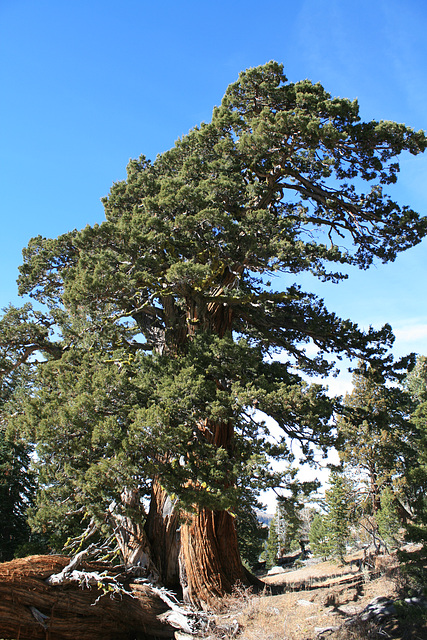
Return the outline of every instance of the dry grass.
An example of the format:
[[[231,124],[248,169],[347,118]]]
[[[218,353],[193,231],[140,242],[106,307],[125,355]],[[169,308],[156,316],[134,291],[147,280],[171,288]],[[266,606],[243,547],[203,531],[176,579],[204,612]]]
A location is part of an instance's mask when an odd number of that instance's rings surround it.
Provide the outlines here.
[[[383,596],[394,599],[398,598],[398,585],[396,581],[396,560],[390,557],[382,559],[382,566],[376,568],[383,574],[375,579],[368,579],[359,572],[360,579],[351,582],[357,571],[349,565],[341,567],[332,563],[325,563],[268,577],[270,586],[281,585],[290,590],[280,595],[254,595],[251,590],[238,589],[218,606],[215,616],[216,627],[206,631],[206,640],[291,640],[373,640],[388,638],[399,638],[403,640],[427,640],[427,630],[421,625],[409,627],[391,619],[380,628],[376,624],[361,621],[357,616],[376,596]],[[291,590],[304,583],[306,589],[299,591]],[[349,576],[350,583],[338,584]],[[351,620],[352,625],[343,624]]]

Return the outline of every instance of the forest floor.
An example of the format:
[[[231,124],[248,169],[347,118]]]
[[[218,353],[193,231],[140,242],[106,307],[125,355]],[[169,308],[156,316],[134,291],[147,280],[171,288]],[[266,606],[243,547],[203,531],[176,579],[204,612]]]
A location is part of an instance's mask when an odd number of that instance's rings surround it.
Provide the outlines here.
[[[427,640],[427,614],[422,605],[416,606],[406,604],[402,597],[402,581],[396,556],[380,556],[370,573],[358,570],[357,561],[361,554],[354,554],[342,565],[326,562],[310,563],[306,566],[296,569],[285,570],[277,568],[275,572],[260,577],[268,586],[265,594],[257,595],[243,589],[239,590],[219,607],[215,620],[216,627],[205,635],[206,640],[228,640],[234,638],[241,640],[357,640],[373,639]],[[368,608],[383,607],[383,612],[390,604],[393,600],[394,615],[382,615],[366,620]],[[275,591],[282,589],[283,593],[272,595]],[[268,587],[273,591],[269,595]]]

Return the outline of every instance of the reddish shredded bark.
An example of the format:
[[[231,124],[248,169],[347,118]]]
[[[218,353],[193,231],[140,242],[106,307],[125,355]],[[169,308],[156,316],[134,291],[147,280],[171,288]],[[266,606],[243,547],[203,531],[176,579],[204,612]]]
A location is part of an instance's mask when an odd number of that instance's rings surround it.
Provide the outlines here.
[[[183,571],[182,578],[185,582],[183,589],[184,599],[197,606],[204,608],[217,598],[231,592],[233,587],[237,583],[248,584],[247,575],[241,563],[233,517],[227,511],[212,511],[208,509],[200,508],[195,515],[188,514],[181,527],[181,549],[180,560]]]

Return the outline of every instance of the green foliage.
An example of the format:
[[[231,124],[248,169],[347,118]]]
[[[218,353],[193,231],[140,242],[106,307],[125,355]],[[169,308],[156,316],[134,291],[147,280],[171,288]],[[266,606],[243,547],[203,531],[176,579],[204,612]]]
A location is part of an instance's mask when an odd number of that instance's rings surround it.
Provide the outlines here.
[[[329,541],[329,553],[343,562],[347,543],[350,533],[350,526],[354,518],[355,510],[354,487],[352,482],[347,478],[340,474],[332,473],[330,480],[330,488],[325,492],[325,497],[327,508],[327,522]]]
[[[25,403],[25,418],[15,418],[17,426],[22,425],[38,444],[37,451],[38,458],[37,465],[40,488],[37,498],[37,508],[30,519],[33,528],[49,537],[51,545],[60,550],[68,537],[80,535],[91,523],[95,523],[106,535],[109,531],[108,516],[113,505],[117,511],[126,509],[120,504],[123,487],[132,488],[136,486],[143,496],[148,490],[145,483],[147,472],[139,453],[130,451],[127,443],[132,411],[139,406],[140,391],[132,381],[126,366],[120,367],[103,359],[102,354],[70,351],[60,360],[48,362],[39,369],[32,395]]]
[[[300,549],[300,540],[303,533],[304,522],[303,513],[307,499],[321,484],[317,482],[301,482],[296,479],[298,468],[292,468],[289,473],[289,478],[286,488],[286,493],[278,497],[276,515],[280,552],[282,555]]]
[[[399,537],[399,533],[401,526],[401,520],[399,517],[395,495],[389,487],[385,487],[381,492],[380,499],[380,508],[376,514],[379,535],[386,544],[388,549],[397,548],[400,542]]]
[[[315,556],[320,556],[325,560],[329,557],[329,531],[326,515],[318,512],[313,518],[309,532],[310,549]]]
[[[129,162],[126,180],[115,183],[104,201],[106,222],[48,240],[39,236],[29,242],[20,271],[19,290],[46,307],[43,313],[29,306],[7,310],[0,324],[0,375],[32,361],[35,373],[23,411],[13,422],[37,442],[40,482],[34,525],[63,539],[68,532],[78,533],[93,522],[107,536],[110,510],[144,521],[143,499],[153,478],[158,478],[169,494],[177,497],[184,508],[235,509],[247,489],[249,496],[280,481],[267,459],[290,460],[289,438],[299,439],[305,459],[313,459],[313,444],[327,450],[335,440],[330,419],[337,406],[321,386],[304,383],[302,374],[327,374],[334,366],[330,354],[381,360],[394,340],[389,326],[365,332],[327,309],[321,299],[295,284],[299,274],[309,272],[322,281],[341,281],[347,264],[366,269],[376,260],[393,261],[397,253],[420,242],[427,232],[427,222],[408,207],[393,202],[383,189],[396,181],[400,152],[423,153],[427,144],[424,134],[392,122],[360,122],[357,102],[331,97],[319,83],[286,81],[281,64],[273,63],[245,71],[227,90],[211,121],[195,128],[152,162],[143,157]],[[273,444],[257,410],[277,422],[281,435]],[[131,515],[121,496],[124,489],[135,491],[141,498]],[[289,285],[276,291],[268,277],[284,274]]]
[[[324,558],[333,557],[343,562],[346,549],[346,544],[350,537],[351,525],[355,520],[356,512],[355,487],[352,481],[342,473],[332,472],[329,481],[329,488],[325,493],[325,513],[319,513],[314,517],[309,534],[310,547],[314,554],[320,555]]]
[[[30,540],[30,529],[27,522],[27,510],[32,500],[35,487],[34,479],[29,471],[30,461],[30,449],[24,442],[13,439],[7,436],[4,429],[0,427],[0,519],[1,523],[0,532],[0,561],[3,562],[12,559],[21,546]]]
[[[406,523],[409,539],[415,541],[427,542],[427,432],[427,358],[423,356],[418,356],[415,368],[407,375],[406,386],[414,401],[415,407],[411,416],[411,422],[417,433],[416,458],[414,464],[407,468],[406,473],[407,484],[409,488],[408,495],[410,506],[415,516]]]
[[[268,535],[266,547],[266,567],[270,568],[275,565],[279,554],[279,538],[277,528],[277,518],[275,515],[270,522],[269,530]]]
[[[40,550],[31,534],[27,518],[29,510],[33,504],[36,488],[36,478],[31,467],[32,446],[12,428],[13,414],[19,412],[22,408],[23,395],[25,394],[27,381],[24,375],[15,371],[3,377],[0,389],[0,538],[0,562],[8,561],[16,555],[21,555],[25,547]]]
[[[258,562],[261,554],[265,546],[268,534],[268,528],[259,522],[253,503],[254,501],[247,500],[245,501],[241,500],[238,505],[236,526],[239,545],[239,549],[242,560],[248,569]]]
[[[380,495],[387,487],[391,487],[394,493],[403,500],[409,489],[405,480],[406,471],[414,465],[419,438],[418,432],[410,418],[414,405],[408,392],[393,380],[393,370],[381,371],[377,365],[369,366],[365,363],[359,363],[359,367],[353,377],[353,391],[345,397],[342,414],[338,422],[340,457],[365,485],[370,504],[364,507],[374,513],[380,508]],[[392,383],[386,381],[391,377]]]

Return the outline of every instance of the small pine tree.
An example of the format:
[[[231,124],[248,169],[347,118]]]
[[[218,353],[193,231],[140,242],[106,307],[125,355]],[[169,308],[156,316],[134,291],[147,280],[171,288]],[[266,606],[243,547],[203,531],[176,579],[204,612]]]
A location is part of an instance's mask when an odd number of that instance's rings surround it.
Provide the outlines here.
[[[266,547],[266,564],[267,568],[270,568],[276,564],[279,548],[279,538],[277,530],[277,516],[275,515],[270,522],[269,531]]]
[[[394,495],[392,491],[389,487],[385,487],[381,493],[380,500],[380,508],[376,514],[376,518],[378,526],[378,532],[384,542],[388,548],[397,548],[399,545],[399,540],[400,520],[397,509]]]
[[[325,496],[327,508],[327,513],[325,525],[328,532],[328,547],[329,555],[338,559],[343,563],[346,547],[346,543],[350,535],[350,525],[354,518],[356,504],[354,496],[354,489],[353,484],[348,478],[341,474],[334,472],[330,478],[330,488],[326,491]]]
[[[299,548],[299,541],[303,523],[301,513],[305,503],[300,501],[300,496],[292,495],[289,497],[283,497],[279,500],[276,516],[283,525],[280,529],[279,540],[280,553],[285,554]]]
[[[356,502],[354,494],[354,489],[352,481],[344,475],[333,471],[330,478],[330,488],[325,492],[326,512],[323,524],[326,532],[325,534],[321,528],[318,521],[315,526],[321,529],[322,536],[318,534],[320,542],[318,543],[323,555],[333,556],[343,563],[346,543],[350,536],[350,526],[354,518],[356,507]]]
[[[329,545],[328,528],[325,514],[317,513],[313,518],[309,532],[310,549],[314,555],[319,556],[326,560],[329,554]]]

